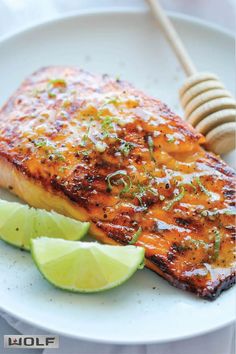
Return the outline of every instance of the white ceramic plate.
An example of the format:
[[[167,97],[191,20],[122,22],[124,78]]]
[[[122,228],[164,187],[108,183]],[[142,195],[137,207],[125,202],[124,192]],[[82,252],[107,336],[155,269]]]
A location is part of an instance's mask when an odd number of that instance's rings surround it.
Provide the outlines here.
[[[53,333],[57,332],[66,335],[89,340],[117,343],[146,343],[170,341],[198,335],[211,331],[231,323],[234,319],[235,310],[234,288],[225,292],[214,302],[208,302],[173,287],[149,270],[139,271],[125,284],[108,292],[92,295],[74,294],[57,290],[43,279],[35,267],[29,255],[0,242],[0,308],[25,321]],[[180,112],[177,91],[184,76],[176,60],[150,15],[144,12],[115,10],[102,12],[84,13],[39,25],[5,39],[0,43],[0,67],[1,89],[0,103],[2,104],[19,84],[25,76],[42,66],[59,64],[76,65],[95,72],[117,75],[132,82],[138,87],[164,100],[176,111]],[[233,38],[225,32],[194,20],[178,16],[172,16],[174,22],[193,58],[200,70],[210,70],[219,74],[229,89],[233,91],[234,63],[234,47]],[[10,198],[5,192],[0,191],[0,197]]]

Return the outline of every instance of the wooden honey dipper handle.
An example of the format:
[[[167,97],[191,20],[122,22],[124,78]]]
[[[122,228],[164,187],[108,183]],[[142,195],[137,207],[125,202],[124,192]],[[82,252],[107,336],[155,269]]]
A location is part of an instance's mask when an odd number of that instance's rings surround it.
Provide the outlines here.
[[[235,148],[236,116],[236,103],[228,91],[224,87],[216,75],[209,73],[198,73],[184,45],[171,22],[160,4],[159,0],[147,0],[153,13],[175,53],[185,72],[188,77],[180,91],[180,99],[182,106],[185,111],[185,118],[201,133],[206,135],[206,148],[218,154],[227,153]]]
[[[165,35],[179,60],[187,76],[190,76],[196,73],[197,71],[183,43],[165,12],[160,4],[159,0],[147,0],[155,17],[158,21],[162,28],[162,30],[165,34]]]

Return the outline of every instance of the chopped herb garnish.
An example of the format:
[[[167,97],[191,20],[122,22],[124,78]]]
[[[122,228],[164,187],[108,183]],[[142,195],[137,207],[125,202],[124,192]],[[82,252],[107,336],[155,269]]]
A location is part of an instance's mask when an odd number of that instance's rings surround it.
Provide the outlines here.
[[[147,192],[149,192],[155,196],[158,196],[158,192],[152,187],[150,185],[146,186],[144,186],[139,183],[138,182],[137,188],[138,186],[138,191],[133,194],[139,201],[141,207],[146,208],[146,207],[143,202],[142,198],[146,195]]]
[[[89,155],[90,151],[91,150],[83,150],[81,151],[80,151],[82,155],[87,156]]]
[[[213,231],[215,235],[214,249],[214,253],[213,258],[215,261],[219,256],[220,249],[221,239],[221,235],[218,229],[215,228]]]
[[[207,196],[212,197],[212,195],[210,191],[205,188],[205,187],[200,180],[201,179],[197,176],[195,179],[200,188],[202,192],[206,194]]]
[[[54,98],[56,97],[56,93],[54,91],[55,88],[63,88],[61,87],[65,88],[67,85],[65,81],[66,80],[60,79],[52,79],[54,80],[49,80],[48,83],[47,89],[48,93],[48,97],[50,98]]]
[[[111,116],[105,116],[103,119],[102,123],[101,124],[102,130],[105,136],[107,137],[109,134],[109,133],[113,127],[113,121]]]
[[[154,155],[154,144],[153,140],[151,136],[148,136],[147,140],[149,152],[151,157],[152,161],[156,162]]]
[[[53,160],[60,161],[65,161],[65,157],[59,152],[54,151],[53,153],[49,155],[49,158],[52,162]]]
[[[86,132],[83,136],[81,141],[80,146],[84,147],[84,145],[85,147],[89,136],[89,133],[91,126],[90,124],[87,128]]]
[[[191,242],[193,244],[198,248],[198,247],[202,246],[206,248],[210,245],[209,244],[202,240],[200,240],[194,239],[189,236],[187,240]]]
[[[181,187],[181,192],[172,200],[165,206],[164,205],[163,210],[167,211],[171,209],[174,204],[179,201],[184,197],[185,193],[185,189],[182,185]]]
[[[121,178],[120,180],[122,184],[123,182],[124,188],[121,190],[120,195],[123,194],[128,193],[130,190],[132,186],[132,184],[131,180],[129,176],[127,176],[128,180],[128,184],[124,179],[125,178]]]
[[[117,97],[112,97],[114,98],[110,98],[106,101],[105,101],[104,105],[109,104],[116,104],[121,102],[119,98]]]
[[[104,116],[101,124],[102,130],[104,137],[108,137],[110,133],[114,127],[113,125],[115,121],[116,123],[118,119],[117,117],[109,116],[105,116],[105,118]]]
[[[53,86],[54,87],[61,86],[66,87],[67,85],[65,80],[63,79],[53,79],[49,81],[49,84]]]
[[[48,95],[50,98],[55,98],[56,96],[56,94],[50,91],[49,90]]]
[[[132,149],[134,149],[135,145],[135,144],[121,139],[117,139],[121,141],[120,151],[126,156],[128,156]]]
[[[142,207],[146,207],[145,206],[143,203],[142,197],[146,194],[146,190],[144,186],[143,186],[138,183],[138,192],[134,193],[134,197],[136,197],[139,201],[139,202]]]
[[[142,232],[142,227],[139,227],[139,228],[135,234],[133,236],[131,240],[130,242],[129,240],[129,244],[131,244],[131,245],[136,243],[138,240],[138,239]]]
[[[154,195],[154,196],[158,196],[158,193],[154,188],[150,187],[149,186],[148,191]]]
[[[135,194],[135,196],[139,201],[141,207],[147,209],[146,205],[144,205],[142,198],[143,197],[139,195],[141,194]]]
[[[61,161],[65,161],[65,158],[61,153],[57,152],[55,153],[54,153],[57,160]]]
[[[123,184],[124,186],[124,187],[120,193],[126,193],[130,190],[132,186],[132,182],[130,178],[125,170],[118,170],[113,173],[109,174],[106,178],[108,186],[108,190],[111,191],[113,187],[112,184],[112,179],[117,176],[124,176],[127,178],[127,182],[122,178],[118,179],[115,183],[113,180],[113,184],[119,185],[117,184]]]
[[[38,140],[34,140],[32,141],[34,145],[34,146],[39,148],[49,146],[51,145],[49,141],[45,139],[42,139]]]

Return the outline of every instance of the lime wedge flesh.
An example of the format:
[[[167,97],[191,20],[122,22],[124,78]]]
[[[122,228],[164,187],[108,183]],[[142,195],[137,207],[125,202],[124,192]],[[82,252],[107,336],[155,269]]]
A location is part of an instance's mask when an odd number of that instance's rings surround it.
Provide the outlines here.
[[[19,204],[21,203],[9,202],[4,200],[0,200],[0,238],[9,243],[15,246],[28,250],[30,249],[30,239],[42,236],[61,238],[71,240],[80,240],[88,231],[90,223],[85,222],[81,222],[53,212],[48,212],[44,210],[31,208],[27,205]]]
[[[116,246],[102,245],[95,242],[76,242],[57,239],[52,239],[45,237],[34,239],[31,240],[31,248],[32,256],[39,270],[48,281],[57,287],[71,291],[91,293],[106,290],[115,287],[123,283],[132,276],[137,269],[143,267],[144,257],[144,250],[142,247],[130,246]]]

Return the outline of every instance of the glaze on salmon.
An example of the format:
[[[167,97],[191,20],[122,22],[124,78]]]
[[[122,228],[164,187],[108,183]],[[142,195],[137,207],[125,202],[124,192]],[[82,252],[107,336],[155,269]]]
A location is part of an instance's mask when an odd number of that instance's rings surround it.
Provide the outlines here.
[[[36,72],[26,80],[0,111],[0,185],[9,189],[34,207],[52,209],[75,218],[92,221],[91,234],[103,243],[127,245],[132,244],[144,247],[146,252],[146,265],[166,279],[175,286],[195,293],[203,298],[214,299],[225,289],[231,286],[235,279],[235,172],[219,158],[203,149],[204,138],[160,101],[146,95],[125,82],[105,76],[96,76],[74,67],[47,67]]]

